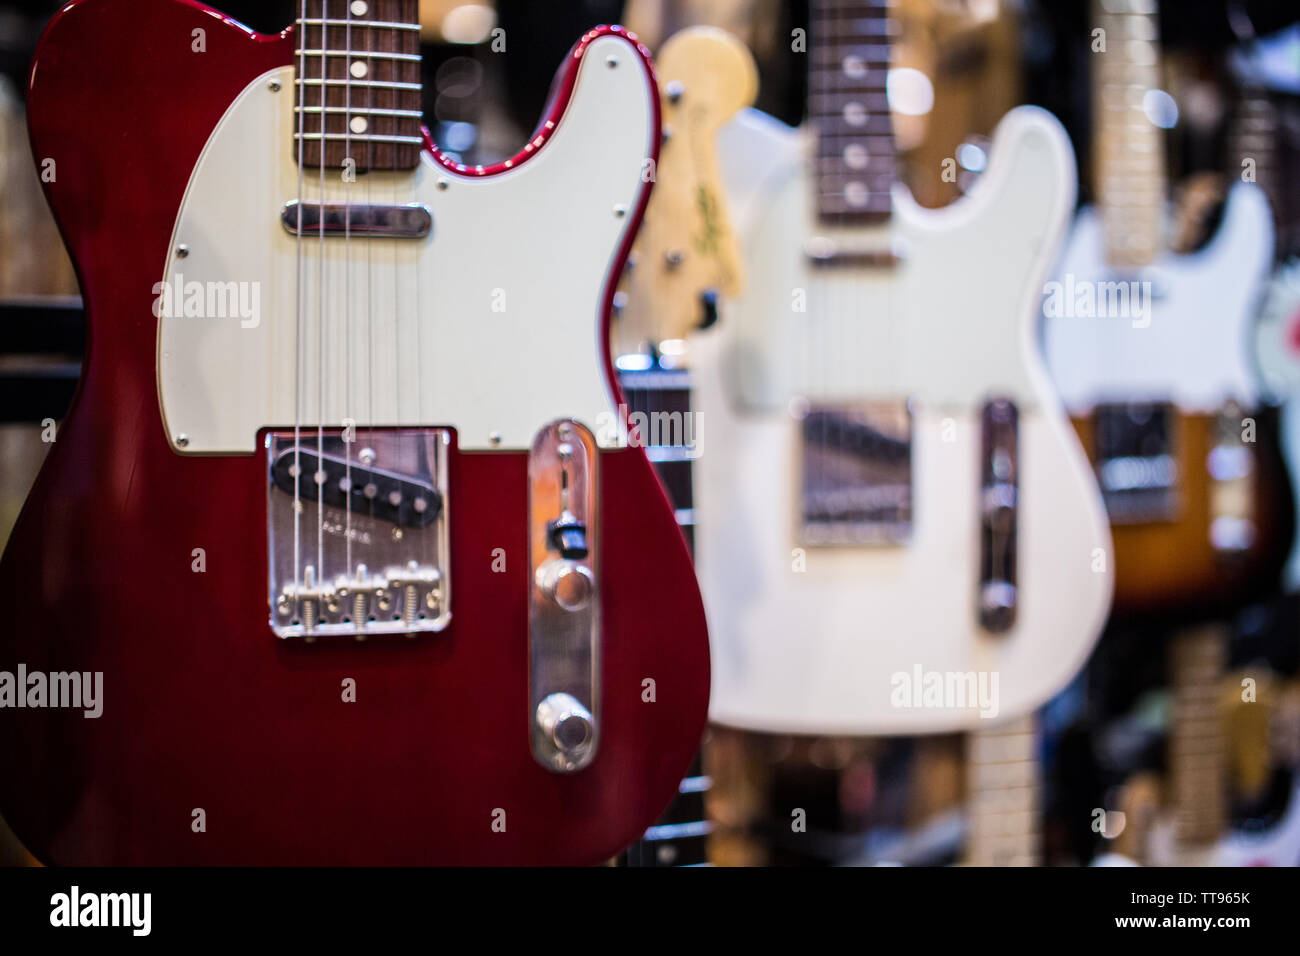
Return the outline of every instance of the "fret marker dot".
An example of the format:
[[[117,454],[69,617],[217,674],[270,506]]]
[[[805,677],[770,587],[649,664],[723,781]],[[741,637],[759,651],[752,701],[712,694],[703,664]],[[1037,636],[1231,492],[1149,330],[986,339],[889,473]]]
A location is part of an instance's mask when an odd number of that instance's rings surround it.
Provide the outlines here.
[[[350,67],[351,74],[358,79],[364,77],[368,71],[366,63],[359,61],[354,61]]]
[[[861,103],[854,101],[846,104],[843,109],[843,118],[850,126],[861,126],[865,124],[867,120],[867,112],[865,108]]]
[[[846,184],[844,190],[844,196],[847,203],[855,208],[859,208],[866,205],[868,197],[868,191],[866,187],[862,182],[852,181]]]
[[[842,62],[842,68],[845,75],[854,79],[861,79],[865,77],[868,71],[866,63],[862,58],[855,55],[847,55]]]
[[[368,125],[367,121],[364,117],[356,116],[351,119],[350,124],[351,131],[358,134],[366,132]]]
[[[350,8],[353,15],[359,17],[365,16],[368,12],[368,4],[363,0],[354,0]]]
[[[866,148],[857,142],[846,146],[843,152],[843,158],[845,165],[852,169],[858,170],[863,169],[867,166],[869,157]]]

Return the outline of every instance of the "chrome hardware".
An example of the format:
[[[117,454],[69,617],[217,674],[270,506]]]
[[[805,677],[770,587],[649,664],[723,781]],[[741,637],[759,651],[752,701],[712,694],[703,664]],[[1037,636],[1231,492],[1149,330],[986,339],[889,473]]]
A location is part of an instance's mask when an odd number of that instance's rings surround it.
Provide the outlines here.
[[[1181,504],[1180,479],[1174,445],[1175,411],[1167,403],[1100,404],[1094,411],[1094,459],[1100,487],[1112,523],[1125,524],[1171,521],[1177,518]]]
[[[537,705],[534,717],[537,734],[545,744],[572,766],[565,769],[583,766],[590,762],[595,741],[595,726],[591,713],[568,693],[555,693],[548,696]]]
[[[992,633],[1005,633],[1015,624],[1018,601],[1017,552],[1018,509],[1018,408],[1011,400],[994,398],[985,404],[981,416],[981,504],[980,567],[978,616],[981,627]]]
[[[551,559],[537,568],[537,582],[548,598],[566,611],[578,611],[588,606],[595,591],[595,584],[590,570],[585,566],[572,561]]]
[[[853,406],[808,406],[799,422],[801,468],[798,539],[809,546],[852,546],[900,544],[910,538],[912,519],[911,438],[911,412],[907,402],[876,402]]]
[[[847,246],[825,235],[811,238],[805,245],[805,255],[811,265],[818,268],[892,269],[900,264],[901,258],[898,249],[890,246]]]
[[[305,202],[301,206],[301,227],[303,236],[319,236],[322,232],[329,237],[421,239],[429,236],[434,223],[429,208],[417,203],[398,204],[333,202],[329,203]],[[281,214],[282,227],[291,235],[299,235],[299,201],[295,199],[286,203]]]
[[[337,432],[326,433],[323,452],[318,449],[315,429],[301,431],[297,445],[292,430],[267,435],[270,625],[278,637],[405,635],[445,629],[450,620],[448,496],[448,459],[451,435],[445,430],[374,431],[359,452]]]
[[[599,736],[600,592],[594,569],[598,566],[596,443],[591,431],[575,421],[559,420],[541,429],[532,446],[529,462],[529,514],[531,570],[529,640],[530,661],[531,745],[536,760],[554,772],[573,772],[585,768],[595,756]]]
[[[1255,461],[1252,449],[1242,441],[1242,424],[1245,413],[1237,403],[1228,401],[1216,416],[1214,440],[1206,465],[1210,481],[1209,497],[1209,536],[1212,549],[1221,559],[1231,559],[1247,553],[1255,546],[1258,536],[1256,522],[1253,478],[1255,469]]]

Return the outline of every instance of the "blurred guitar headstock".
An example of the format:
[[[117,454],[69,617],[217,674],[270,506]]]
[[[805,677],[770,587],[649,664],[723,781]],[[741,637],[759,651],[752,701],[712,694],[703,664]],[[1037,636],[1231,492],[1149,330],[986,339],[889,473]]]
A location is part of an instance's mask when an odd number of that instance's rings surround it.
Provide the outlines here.
[[[714,27],[691,27],[673,34],[655,59],[663,106],[663,141],[657,168],[647,170],[656,179],[645,218],[628,263],[611,338],[615,356],[652,351],[664,340],[679,340],[710,320],[710,310],[718,297],[738,293],[742,279],[741,258],[727,212],[716,156],[715,135],[737,112],[753,103],[758,87],[757,69],[748,49],[731,35]]]

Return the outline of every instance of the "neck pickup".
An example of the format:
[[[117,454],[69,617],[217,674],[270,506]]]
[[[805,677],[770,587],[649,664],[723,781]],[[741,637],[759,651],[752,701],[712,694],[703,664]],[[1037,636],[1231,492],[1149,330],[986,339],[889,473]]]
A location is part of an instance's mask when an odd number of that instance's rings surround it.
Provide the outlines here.
[[[281,222],[285,230],[291,235],[355,238],[418,239],[425,238],[432,232],[433,224],[432,214],[426,205],[415,203],[393,204],[358,203],[322,203],[291,200],[282,209]]]
[[[299,0],[296,28],[294,154],[305,169],[327,169],[336,175],[350,160],[356,172],[412,170],[418,165],[423,139],[421,129],[421,64],[417,0]]]

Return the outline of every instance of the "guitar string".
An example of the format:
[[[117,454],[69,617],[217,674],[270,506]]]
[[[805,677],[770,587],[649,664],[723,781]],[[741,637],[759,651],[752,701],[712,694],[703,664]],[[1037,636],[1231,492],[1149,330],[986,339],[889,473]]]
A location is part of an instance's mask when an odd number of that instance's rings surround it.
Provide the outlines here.
[[[408,269],[407,273],[413,276],[413,313],[416,325],[416,382],[417,400],[416,421],[421,422],[428,420],[425,413],[423,401],[423,371],[426,366],[423,349],[423,324],[420,307],[421,271],[418,267],[419,255],[419,246],[412,248],[411,254],[418,268]],[[411,200],[418,200],[419,178],[421,170],[423,145],[416,152],[416,167],[410,179]],[[413,81],[422,89],[422,59],[415,64]],[[412,14],[418,22],[418,0]],[[416,109],[422,110],[422,93],[419,93],[421,102],[416,105]],[[401,61],[395,61],[394,72]],[[419,49],[417,38],[417,54]]]
[[[293,521],[294,529],[293,585],[296,590],[301,585],[301,521],[302,505],[300,489],[301,481],[301,432],[303,393],[303,378],[302,373],[305,330],[305,266],[302,241],[305,146],[306,138],[305,108],[307,70],[306,65],[308,0],[301,0],[299,30],[299,58],[296,99],[298,107],[294,124],[298,134],[296,147],[297,157],[297,203],[296,256],[297,280],[295,291],[296,333],[295,364],[294,463],[293,469],[294,487]]]
[[[392,294],[393,298],[392,313],[392,323],[394,368],[394,412],[391,425],[397,426],[401,420],[401,321],[400,298],[400,254],[399,243],[393,242],[391,246],[392,252]],[[399,31],[395,26],[389,28],[391,50],[396,51],[402,48]],[[405,13],[402,0],[396,1],[392,23],[400,22]],[[399,69],[397,60],[391,60],[388,69],[391,82],[395,82]],[[391,181],[390,199],[395,205],[397,200],[398,176]],[[395,85],[392,92],[392,106],[397,109],[402,95]],[[398,155],[399,145],[394,143],[390,148],[394,156]],[[397,129],[399,124],[395,121],[392,128]]]
[[[367,336],[367,418],[369,426],[369,439],[367,445],[373,452],[375,433],[375,370],[374,359],[375,343],[374,320],[374,238],[365,244],[366,254],[366,314]],[[367,75],[372,83],[366,87],[367,117],[374,122],[376,81],[374,77],[375,65],[374,55],[375,28],[370,27],[365,30],[367,53],[366,59]],[[375,150],[373,130],[366,139],[366,171],[365,200],[368,206],[372,204],[372,188]],[[374,498],[366,497],[368,517],[374,519]]]
[[[345,85],[344,124],[344,158],[343,181],[344,203],[344,281],[345,343],[343,351],[345,367],[344,435],[345,469],[344,489],[345,509],[345,555],[344,574],[353,577],[352,522],[352,481],[351,454],[352,442],[355,438],[355,421],[352,417],[352,336],[351,229],[351,213],[352,181],[356,175],[351,151],[352,115],[352,7],[345,1],[345,47],[347,52],[344,69]],[[322,130],[326,125],[327,114],[322,113]],[[345,609],[344,617],[351,613]],[[350,423],[352,434],[347,432]],[[361,622],[353,622],[359,627]]]
[[[321,205],[318,217],[318,280],[317,285],[318,303],[317,358],[317,439],[316,454],[317,468],[313,478],[317,488],[317,552],[316,587],[321,588],[325,579],[324,548],[324,454],[325,342],[327,317],[325,227],[324,203],[326,190],[325,165],[327,140],[325,135],[326,117],[324,110],[328,102],[328,57],[324,54],[328,32],[328,0],[322,0],[321,49],[321,124],[322,128],[318,158],[319,176],[318,199]],[[317,615],[324,609],[318,607]]]

